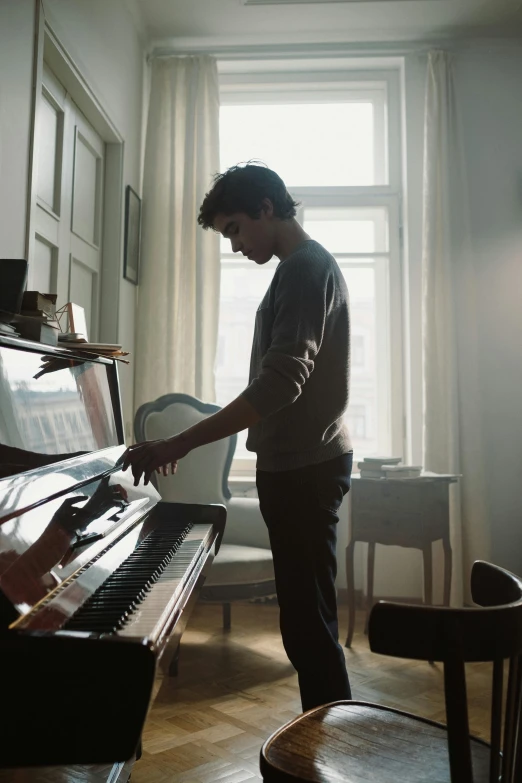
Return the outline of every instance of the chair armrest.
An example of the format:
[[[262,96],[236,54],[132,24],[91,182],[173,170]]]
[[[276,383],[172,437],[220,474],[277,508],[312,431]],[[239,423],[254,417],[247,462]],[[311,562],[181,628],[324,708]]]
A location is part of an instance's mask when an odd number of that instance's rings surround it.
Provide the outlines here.
[[[260,511],[258,498],[232,497],[227,503],[227,519],[223,542],[229,544],[233,544],[245,546],[251,546],[269,549],[270,545],[267,528]]]

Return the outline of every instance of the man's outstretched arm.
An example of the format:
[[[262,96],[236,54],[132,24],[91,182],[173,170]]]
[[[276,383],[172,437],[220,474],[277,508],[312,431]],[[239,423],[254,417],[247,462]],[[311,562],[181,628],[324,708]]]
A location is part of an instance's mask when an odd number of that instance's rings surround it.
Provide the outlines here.
[[[240,395],[221,410],[206,418],[184,431],[170,438],[140,443],[130,447],[124,455],[123,462],[123,471],[130,466],[134,477],[134,484],[137,485],[143,474],[146,485],[149,481],[151,474],[156,470],[163,469],[163,474],[167,475],[169,465],[174,474],[177,462],[195,448],[228,437],[252,426],[262,418],[250,403]]]

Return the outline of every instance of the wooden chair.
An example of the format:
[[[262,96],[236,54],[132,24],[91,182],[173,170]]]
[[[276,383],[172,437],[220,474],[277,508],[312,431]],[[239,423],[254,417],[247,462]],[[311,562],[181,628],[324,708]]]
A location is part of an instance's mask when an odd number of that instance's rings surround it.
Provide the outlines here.
[[[522,779],[522,723],[521,719],[522,643],[522,580],[501,568],[479,561],[473,565],[471,584],[473,601],[481,607],[457,609],[446,607],[418,606],[381,602],[374,606],[370,617],[369,640],[373,652],[404,658],[443,662],[447,725],[379,705],[355,701],[336,702],[310,710],[279,729],[264,744],[259,762],[265,783],[299,782],[316,783],[483,783],[520,783]],[[469,736],[465,673],[465,662],[493,662],[491,724],[491,745]],[[508,658],[509,666],[503,733],[502,728],[504,662]]]

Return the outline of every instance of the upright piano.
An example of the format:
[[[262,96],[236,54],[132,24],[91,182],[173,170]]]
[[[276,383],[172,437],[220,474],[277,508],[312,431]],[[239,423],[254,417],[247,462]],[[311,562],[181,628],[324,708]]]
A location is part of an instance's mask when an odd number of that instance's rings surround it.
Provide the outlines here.
[[[111,770],[107,780],[124,780],[139,747],[142,728],[150,705],[157,666],[172,673],[182,632],[222,538],[227,513],[223,506],[163,503],[152,485],[134,487],[131,472],[121,472],[124,438],[116,362],[8,337],[0,337],[0,716],[0,768],[103,763]]]

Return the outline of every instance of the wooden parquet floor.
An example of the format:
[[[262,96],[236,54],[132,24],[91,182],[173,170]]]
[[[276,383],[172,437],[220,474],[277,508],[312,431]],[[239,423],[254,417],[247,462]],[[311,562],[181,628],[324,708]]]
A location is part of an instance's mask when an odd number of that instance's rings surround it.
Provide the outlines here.
[[[300,712],[297,678],[285,655],[279,635],[277,607],[260,604],[232,606],[232,632],[222,632],[220,606],[198,604],[195,609],[182,641],[178,678],[158,678],[156,699],[145,727],[143,738],[143,756],[133,769],[131,783],[240,783],[244,781],[260,781],[258,761],[260,747],[270,733]],[[364,616],[360,613],[352,649],[345,652],[354,698],[380,703],[411,711],[436,720],[445,720],[442,666],[377,656],[369,651],[367,639],[362,632]],[[488,732],[491,666],[486,663],[467,666],[471,725],[473,734],[487,738]],[[92,783],[101,779],[85,767],[27,773],[23,770],[0,773],[0,783],[68,783],[88,780]],[[345,608],[341,606],[341,639],[346,631]]]

